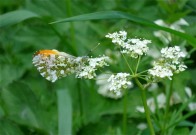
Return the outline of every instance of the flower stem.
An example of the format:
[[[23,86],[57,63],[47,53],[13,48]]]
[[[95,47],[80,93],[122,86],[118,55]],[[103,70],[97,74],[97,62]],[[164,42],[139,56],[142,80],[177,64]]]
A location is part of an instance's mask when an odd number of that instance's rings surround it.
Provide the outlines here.
[[[123,57],[126,63],[130,70],[133,75],[134,73],[132,69],[129,64],[129,63],[123,53],[120,54],[123,56]]]
[[[143,86],[137,78],[135,78],[136,82],[138,86],[141,90],[141,95],[144,108],[145,112],[148,125],[149,129],[150,129],[150,133],[151,135],[155,135],[154,129],[152,123],[150,116],[150,114],[149,109],[147,105],[146,92],[145,88]]]
[[[136,75],[138,69],[141,58],[141,56],[139,56],[136,67],[135,72]]]
[[[127,91],[125,91],[125,95],[123,101],[123,106],[124,104],[123,109],[123,134],[126,135],[127,133],[127,98],[128,94],[127,96]]]
[[[167,122],[169,109],[170,103],[170,101],[172,93],[173,82],[173,78],[172,77],[171,83],[169,87],[169,90],[166,97],[166,106],[164,118],[165,119],[163,127],[162,132],[163,135],[166,133],[168,132],[166,131],[167,129],[167,125],[168,121]]]

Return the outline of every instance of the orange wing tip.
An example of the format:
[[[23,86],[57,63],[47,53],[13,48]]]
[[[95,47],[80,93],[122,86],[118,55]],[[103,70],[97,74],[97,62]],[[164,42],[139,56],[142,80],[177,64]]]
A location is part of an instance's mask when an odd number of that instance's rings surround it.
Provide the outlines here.
[[[52,55],[50,54],[58,55],[59,53],[59,51],[55,50],[41,50],[37,51],[34,55],[39,55],[40,54],[45,56]]]

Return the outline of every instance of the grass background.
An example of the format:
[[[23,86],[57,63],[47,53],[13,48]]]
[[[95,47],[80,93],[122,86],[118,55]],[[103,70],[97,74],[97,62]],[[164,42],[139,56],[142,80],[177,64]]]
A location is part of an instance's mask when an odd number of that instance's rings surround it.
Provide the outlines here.
[[[99,42],[100,46],[90,54],[95,57],[104,54],[107,49],[114,49],[110,42],[103,37],[108,33],[121,30],[125,30],[129,33],[129,37],[139,37],[152,40],[152,46],[159,48],[166,46],[160,40],[153,35],[153,31],[161,29],[173,34],[174,39],[170,45],[184,45],[190,54],[190,58],[185,61],[188,66],[188,70],[176,76],[174,83],[175,89],[183,99],[185,96],[184,89],[187,85],[191,88],[193,93],[195,93],[196,83],[196,77],[195,61],[196,55],[195,51],[196,45],[196,4],[195,0],[168,0],[166,1],[160,0],[80,0],[0,0],[0,103],[0,135],[68,135],[72,134],[83,135],[120,135],[126,130],[128,135],[134,135],[139,134],[137,127],[138,123],[145,122],[145,116],[135,111],[136,106],[141,105],[140,92],[136,87],[129,91],[127,97],[127,122],[126,120],[127,129],[124,129],[123,119],[126,97],[118,100],[109,99],[101,96],[97,93],[97,86],[94,80],[86,80],[76,79],[71,75],[52,84],[40,76],[38,72],[32,64],[32,57],[35,52],[41,49],[56,49],[77,56],[87,55]],[[152,22],[158,19],[162,19],[169,23],[171,23],[183,17],[190,25],[184,28],[185,34],[170,29],[159,27]],[[113,72],[128,71],[119,60],[116,65],[109,67]],[[192,126],[175,129],[176,135],[181,135],[188,134]],[[149,59],[146,59],[142,62],[141,69],[146,69],[149,64]],[[162,90],[167,86],[167,82],[164,82],[159,89]],[[141,134],[147,135],[149,131],[145,131]],[[194,123],[194,116],[189,122]],[[57,23],[50,24],[52,21]],[[62,23],[56,22],[60,20]]]

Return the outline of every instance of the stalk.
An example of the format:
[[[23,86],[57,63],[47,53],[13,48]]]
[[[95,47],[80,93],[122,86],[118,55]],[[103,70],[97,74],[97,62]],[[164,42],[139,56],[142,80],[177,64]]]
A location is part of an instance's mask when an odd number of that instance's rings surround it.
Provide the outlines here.
[[[125,91],[125,95],[123,101],[123,106],[124,104],[123,109],[123,134],[126,135],[127,133],[127,91]]]
[[[138,86],[141,90],[141,95],[144,108],[147,122],[148,124],[149,130],[150,128],[150,133],[151,135],[155,135],[154,129],[152,123],[150,116],[150,112],[148,106],[147,106],[146,91],[142,84],[140,82],[136,77],[135,79]]]
[[[170,101],[172,93],[173,82],[173,78],[172,77],[171,83],[169,88],[169,92],[167,93],[166,100],[166,109],[165,110],[164,121],[165,119],[163,127],[162,132],[163,135],[168,132],[166,131],[167,129],[167,123],[169,122],[166,121],[168,117],[169,108],[170,104]]]

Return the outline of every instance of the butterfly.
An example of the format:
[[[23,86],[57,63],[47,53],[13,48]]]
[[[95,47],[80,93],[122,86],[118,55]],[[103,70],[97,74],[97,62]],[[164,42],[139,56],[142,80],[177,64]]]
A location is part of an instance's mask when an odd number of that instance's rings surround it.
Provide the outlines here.
[[[56,50],[39,50],[41,51],[37,51],[33,56],[32,62],[33,64],[37,69],[43,77],[52,82],[54,82],[58,79],[66,76],[75,72],[78,65],[79,64],[75,56],[73,56],[64,52],[60,52]]]

